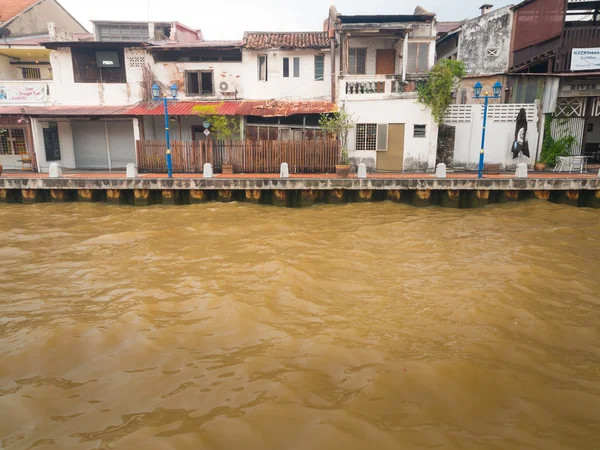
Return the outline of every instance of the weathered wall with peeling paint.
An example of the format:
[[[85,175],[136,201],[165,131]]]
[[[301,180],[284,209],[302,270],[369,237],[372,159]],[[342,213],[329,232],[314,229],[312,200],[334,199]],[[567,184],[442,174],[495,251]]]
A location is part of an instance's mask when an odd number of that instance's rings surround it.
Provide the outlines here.
[[[157,62],[152,65],[152,70],[157,79],[164,84],[169,86],[175,82],[179,87],[179,92],[178,97],[183,100],[194,100],[203,101],[244,99],[243,81],[241,76],[243,69],[242,62]],[[205,95],[187,96],[185,89],[185,71],[209,71],[213,72],[213,91],[214,95],[209,96]],[[219,86],[222,80],[235,85],[235,92],[229,93],[220,93]]]
[[[484,15],[464,22],[460,34],[458,59],[464,61],[468,74],[489,74],[505,72],[508,68],[509,62],[513,14],[509,6],[507,6],[488,13]],[[497,56],[489,55],[489,50],[497,49]]]
[[[392,100],[346,101],[345,106],[346,110],[352,114],[356,123],[395,124],[405,124],[404,153],[404,171],[434,170],[437,147],[437,134],[438,128],[428,108],[413,99],[394,99]],[[371,171],[375,169],[378,151],[355,151],[355,130],[351,130],[348,142],[349,156],[354,164],[365,163]],[[413,138],[414,125],[426,125],[426,138]]]
[[[127,83],[74,83],[73,63],[70,48],[65,47],[52,51],[50,57],[53,73],[53,86],[51,94],[53,101],[58,104],[67,105],[86,105],[90,106],[103,105],[127,105],[136,103],[143,100],[143,92],[141,84],[143,77],[143,69],[141,65],[133,64],[132,57],[145,57],[145,52],[135,48],[125,48],[124,52],[127,77]]]
[[[262,51],[244,50],[242,58],[243,69],[242,78],[245,99],[286,99],[291,100],[304,99],[308,100],[312,99],[331,100],[331,66],[330,51],[306,50],[274,50]],[[268,81],[258,81],[258,55],[268,55],[267,69],[268,73]],[[320,81],[315,80],[314,67],[314,57],[318,54],[324,54],[324,79]],[[300,78],[293,77],[293,57],[300,57]],[[290,57],[290,77],[283,78],[283,57]]]

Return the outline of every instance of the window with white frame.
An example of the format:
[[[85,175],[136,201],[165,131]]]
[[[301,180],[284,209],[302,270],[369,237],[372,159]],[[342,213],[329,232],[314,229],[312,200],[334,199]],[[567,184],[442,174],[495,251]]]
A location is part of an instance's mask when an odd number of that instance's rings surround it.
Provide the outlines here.
[[[258,58],[258,80],[261,81],[267,81],[268,79],[267,55],[259,55]]]
[[[293,60],[293,77],[295,78],[299,78],[300,76],[300,57],[294,57]]]
[[[413,137],[416,138],[425,138],[426,136],[426,125],[422,125],[421,124],[417,125],[414,125]]]
[[[314,70],[315,80],[318,81],[323,81],[324,79],[324,58],[325,58],[323,54],[317,54],[314,58]]]
[[[387,144],[388,124],[356,124],[355,150],[378,150],[383,151],[387,150]]]
[[[283,76],[284,78],[288,78],[290,75],[290,60],[288,57],[284,57],[282,61],[283,61]]]
[[[429,43],[410,43],[409,41],[408,47],[407,68],[407,72],[412,74],[419,73],[426,73],[430,71],[429,62]]]
[[[353,75],[366,74],[366,58],[367,48],[350,48],[348,51],[348,74]]]

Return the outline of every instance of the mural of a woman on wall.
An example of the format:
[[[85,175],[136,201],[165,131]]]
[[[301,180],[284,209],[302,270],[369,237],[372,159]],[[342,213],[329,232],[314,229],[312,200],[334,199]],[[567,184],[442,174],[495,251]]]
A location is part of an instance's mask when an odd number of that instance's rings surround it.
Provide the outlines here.
[[[513,159],[518,158],[520,153],[529,158],[530,156],[529,148],[527,138],[527,117],[525,109],[521,108],[518,114],[516,124],[515,136],[515,140],[512,146]]]

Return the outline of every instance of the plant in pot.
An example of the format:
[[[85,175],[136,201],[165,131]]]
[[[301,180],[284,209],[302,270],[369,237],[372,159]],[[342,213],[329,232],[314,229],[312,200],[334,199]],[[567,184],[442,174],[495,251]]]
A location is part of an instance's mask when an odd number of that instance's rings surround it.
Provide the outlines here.
[[[564,119],[558,121],[557,134],[561,135],[561,137],[556,139],[552,137],[551,127],[552,119],[551,115],[547,115],[544,128],[544,139],[539,162],[535,164],[535,170],[544,170],[547,166],[554,167],[557,163],[557,158],[572,155],[572,151],[576,144],[576,138],[570,134],[567,128],[567,121]]]
[[[322,114],[320,119],[319,124],[326,133],[336,136],[340,149],[340,158],[339,163],[336,167],[336,175],[340,177],[348,177],[350,170],[349,160],[347,148],[348,136],[350,130],[354,128],[355,124],[352,114],[349,114],[343,107],[340,111],[330,114]]]
[[[218,114],[218,108],[219,104],[215,105],[197,106],[193,108],[194,113],[200,115],[204,121],[210,124],[208,128],[211,134],[209,136],[215,140],[222,141],[223,155],[222,174],[234,174],[234,167],[232,155],[233,150],[232,145],[232,140],[239,140],[240,134],[240,121],[238,116],[226,116]]]

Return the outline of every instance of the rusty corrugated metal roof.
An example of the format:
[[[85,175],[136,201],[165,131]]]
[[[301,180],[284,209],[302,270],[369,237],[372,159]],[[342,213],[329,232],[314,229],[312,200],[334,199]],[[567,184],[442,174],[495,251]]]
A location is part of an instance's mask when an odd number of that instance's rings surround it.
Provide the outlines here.
[[[240,116],[248,115],[270,117],[284,117],[296,114],[316,114],[333,112],[337,111],[337,106],[333,103],[325,101],[255,101],[193,102],[173,102],[169,104],[169,114],[173,116],[186,116],[195,115],[194,106],[215,106],[217,115]],[[69,117],[74,116],[160,116],[164,114],[162,101],[151,103],[142,103],[130,106],[0,106],[0,115],[20,115]]]
[[[244,35],[244,47],[250,49],[257,50],[272,49],[276,48],[285,49],[322,49],[329,48],[330,44],[330,40],[326,32],[246,32]]]
[[[130,107],[126,106],[0,106],[0,115],[6,115],[61,116],[96,116],[119,115],[125,115],[125,111]]]
[[[337,111],[337,104],[326,101],[285,101],[271,100],[273,101],[251,102],[242,102],[237,114],[246,116],[281,117],[285,117],[296,114],[313,114],[328,113]]]
[[[195,115],[193,108],[197,106],[214,106],[217,115],[236,115],[241,101],[206,102],[178,101],[169,103],[169,114],[175,116]],[[127,115],[137,116],[152,115],[164,115],[163,102],[151,102],[149,103],[142,103],[129,107],[126,112]]]
[[[169,114],[176,116],[179,115],[192,115],[196,114],[193,109],[197,106],[215,106],[217,115],[227,115],[232,116],[236,115],[245,116],[283,117],[295,114],[312,114],[327,113],[337,111],[337,106],[333,103],[326,101],[234,101],[212,102],[176,102],[169,104]],[[163,105],[154,103],[137,104],[126,111],[126,115],[163,115]]]

